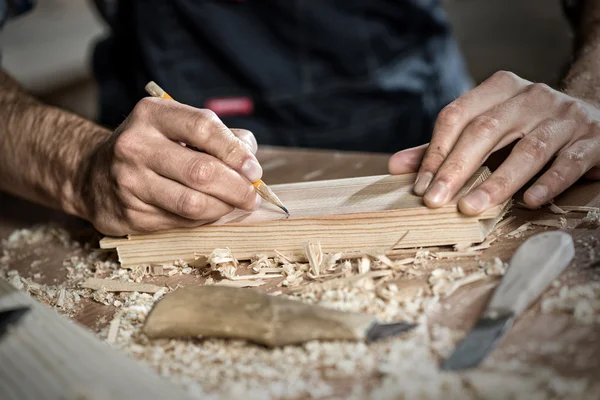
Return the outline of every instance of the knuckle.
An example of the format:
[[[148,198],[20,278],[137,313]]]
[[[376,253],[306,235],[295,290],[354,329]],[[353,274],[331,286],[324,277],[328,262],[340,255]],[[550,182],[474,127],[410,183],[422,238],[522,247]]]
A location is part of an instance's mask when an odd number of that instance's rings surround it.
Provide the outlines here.
[[[518,80],[518,76],[515,74],[509,71],[503,70],[499,70],[493,74],[491,78],[495,81],[502,82],[513,82]]]
[[[586,161],[586,157],[585,152],[573,149],[569,149],[562,152],[559,156],[566,164],[568,164],[570,169],[575,169],[579,171],[583,171],[585,167]]]
[[[453,126],[459,124],[465,114],[465,112],[461,106],[455,102],[444,107],[440,112],[438,116],[438,121],[442,124],[446,126]]]
[[[488,193],[491,199],[494,201],[505,195],[511,191],[512,187],[512,181],[508,176],[504,175],[499,175],[493,178],[486,184],[484,188]]]
[[[188,163],[187,170],[187,175],[191,182],[198,184],[206,183],[211,182],[215,178],[216,170],[214,163],[210,161],[203,160],[198,158],[194,158]]]
[[[190,130],[196,134],[200,139],[207,140],[211,135],[211,134],[216,127],[219,120],[216,114],[212,110],[206,109],[202,109],[196,111],[196,116],[190,119]]]
[[[143,141],[132,131],[126,131],[117,137],[114,142],[113,149],[115,156],[126,159],[134,156],[138,154],[142,151],[143,147]]]
[[[531,135],[527,135],[516,144],[516,149],[533,161],[539,159],[543,158],[547,150],[548,146],[546,140],[542,137],[538,137]],[[544,136],[543,134],[540,136]]]
[[[594,137],[600,137],[600,121],[596,120],[594,120],[589,123],[591,134]]]
[[[145,119],[154,112],[156,107],[157,107],[158,99],[151,97],[145,97],[138,101],[131,113],[133,117],[141,119]]]
[[[121,190],[125,190],[129,192],[133,191],[137,181],[134,176],[133,172],[126,168],[113,168],[112,173],[117,184],[117,187],[121,189]]]
[[[472,135],[478,138],[487,138],[491,136],[495,132],[499,129],[500,123],[496,118],[488,116],[483,115],[474,119],[471,125],[470,131]]]
[[[438,148],[432,148],[428,150],[428,151],[426,156],[423,161],[422,172],[428,171],[429,172],[435,173],[437,170],[443,163],[447,156],[447,154],[442,150]]]
[[[592,123],[587,109],[581,101],[573,99],[566,102],[566,114],[571,118],[579,121],[583,121],[586,123]]]
[[[541,83],[534,83],[530,85],[529,84],[528,90],[532,95],[537,96],[548,96],[554,94],[554,90],[549,86],[547,84]]]
[[[179,215],[183,216],[192,217],[202,215],[205,210],[206,203],[203,197],[199,193],[188,190],[182,193],[177,197],[176,204],[176,209]]]
[[[456,177],[464,176],[466,169],[467,164],[468,164],[466,160],[462,158],[458,158],[446,162],[443,167],[443,171],[441,171],[439,179],[448,182],[454,181]]]

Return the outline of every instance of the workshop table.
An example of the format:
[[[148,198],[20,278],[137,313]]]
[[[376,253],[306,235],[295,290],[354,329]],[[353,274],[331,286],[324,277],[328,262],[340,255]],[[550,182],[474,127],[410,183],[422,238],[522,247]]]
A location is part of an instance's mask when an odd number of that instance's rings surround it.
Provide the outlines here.
[[[565,377],[590,378],[589,390],[600,390],[595,381],[600,374],[600,310],[598,298],[592,298],[592,309],[584,312],[589,318],[585,321],[574,309],[563,312],[541,312],[541,301],[532,306],[517,322],[494,353],[494,359],[507,360],[517,357],[520,362],[548,367]],[[58,238],[53,242],[7,250],[2,242],[5,257],[0,267],[3,271],[16,270],[23,277],[30,277],[40,284],[59,285],[66,282],[65,261],[75,253],[80,255],[96,247],[101,236],[85,222],[56,211],[49,210],[5,194],[0,194],[0,239],[7,239],[15,230],[31,228],[40,224],[55,224],[68,230],[72,238],[88,245],[78,249],[71,248]],[[571,266],[545,294],[542,298],[559,297],[562,288],[569,288],[600,281],[600,230],[596,227],[578,227],[585,214],[574,212],[558,216],[547,209],[529,210],[516,207],[507,215],[516,217],[497,240],[477,258],[471,257],[430,260],[424,268],[430,271],[436,268],[451,268],[459,265],[466,270],[478,269],[478,262],[498,258],[507,263],[516,247],[532,234],[549,228],[533,226],[516,237],[508,238],[505,234],[529,221],[564,217],[576,243],[576,256]],[[264,180],[269,184],[306,181],[386,174],[389,155],[301,149],[263,148],[257,153],[264,170]],[[465,331],[472,325],[488,299],[497,281],[492,279],[474,283],[462,288],[443,301],[446,306],[428,316],[429,323]],[[73,319],[95,332],[104,328],[118,308],[85,299],[73,315]],[[600,182],[582,181],[556,200],[557,205],[600,206]],[[195,277],[186,276],[150,277],[143,282],[173,286],[194,282]],[[273,284],[258,289],[273,290]],[[419,285],[426,286],[427,280],[420,279]]]

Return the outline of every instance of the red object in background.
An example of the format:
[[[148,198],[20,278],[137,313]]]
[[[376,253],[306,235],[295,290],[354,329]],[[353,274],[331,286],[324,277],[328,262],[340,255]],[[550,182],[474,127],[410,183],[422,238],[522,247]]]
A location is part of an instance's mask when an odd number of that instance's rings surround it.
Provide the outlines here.
[[[218,98],[208,99],[205,104],[205,108],[209,109],[216,113],[219,116],[247,116],[252,114],[254,110],[254,104],[252,99],[248,97],[233,97],[229,98]]]

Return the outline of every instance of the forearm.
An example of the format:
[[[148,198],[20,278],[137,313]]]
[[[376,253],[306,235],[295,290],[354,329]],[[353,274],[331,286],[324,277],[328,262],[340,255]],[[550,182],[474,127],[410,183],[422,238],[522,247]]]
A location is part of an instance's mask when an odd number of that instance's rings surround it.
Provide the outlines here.
[[[585,0],[580,18],[575,23],[575,33],[578,38],[577,43],[577,47],[574,52],[574,61],[564,80],[563,85],[564,92],[572,96],[583,100],[600,107],[600,0]]]
[[[0,69],[0,189],[13,194],[53,208],[59,208],[69,213],[81,216],[86,213],[82,198],[82,182],[85,170],[89,169],[90,155],[100,143],[106,140],[110,132],[78,116],[60,109],[45,105],[26,93],[8,74]]]

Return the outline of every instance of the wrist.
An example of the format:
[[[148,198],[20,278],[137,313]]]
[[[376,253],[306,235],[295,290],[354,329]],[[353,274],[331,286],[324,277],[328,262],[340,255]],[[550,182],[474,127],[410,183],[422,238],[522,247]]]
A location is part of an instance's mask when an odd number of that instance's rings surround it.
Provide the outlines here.
[[[74,169],[70,178],[66,180],[62,188],[62,202],[61,206],[64,211],[68,213],[84,219],[91,220],[93,213],[93,205],[91,201],[94,193],[94,172],[99,166],[99,160],[102,147],[108,140],[112,134],[109,130],[99,129],[90,133],[84,149],[81,149],[81,153],[78,162],[74,163]]]

